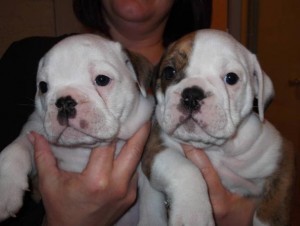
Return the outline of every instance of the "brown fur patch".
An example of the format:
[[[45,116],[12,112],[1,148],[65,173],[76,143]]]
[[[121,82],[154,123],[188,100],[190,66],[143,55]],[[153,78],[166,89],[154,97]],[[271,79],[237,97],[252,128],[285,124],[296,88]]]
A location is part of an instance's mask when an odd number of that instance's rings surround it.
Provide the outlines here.
[[[137,76],[138,82],[138,87],[145,90],[146,93],[151,92],[150,88],[151,88],[152,77],[154,68],[152,64],[145,57],[140,54],[124,49],[125,52],[129,58],[132,64]]]
[[[163,56],[159,66],[158,75],[158,87],[161,87],[163,92],[165,92],[166,88],[168,87],[170,83],[180,81],[184,76],[184,68],[187,66],[190,53],[191,53],[194,41],[195,35],[195,33],[190,33],[192,34],[187,35],[170,45]],[[164,80],[163,75],[163,70],[169,66],[176,70],[176,77],[175,79],[171,81],[167,80]]]
[[[283,148],[283,154],[278,170],[272,175],[268,179],[265,186],[263,196],[262,194],[262,199],[259,204],[257,210],[257,217],[263,222],[268,222],[272,226],[285,226],[290,225],[290,212],[292,193],[294,181],[295,169],[295,155],[294,150],[292,146],[288,141],[284,141]]]
[[[145,175],[150,179],[151,174],[151,170],[154,159],[157,154],[165,149],[165,147],[160,136],[160,130],[159,126],[157,122],[154,122],[154,124],[152,127],[150,135],[146,145],[145,148],[142,159],[142,169]]]

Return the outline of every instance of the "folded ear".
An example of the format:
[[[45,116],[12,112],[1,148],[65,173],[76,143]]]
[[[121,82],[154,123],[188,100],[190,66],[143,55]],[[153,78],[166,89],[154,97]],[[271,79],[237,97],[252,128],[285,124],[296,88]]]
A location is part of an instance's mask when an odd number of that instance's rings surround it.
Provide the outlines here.
[[[127,50],[125,50],[126,53],[129,59],[126,63],[131,69],[135,71],[138,86],[143,96],[147,97],[148,92],[150,92],[151,85],[153,73],[153,66],[145,57],[140,54]]]
[[[267,74],[262,70],[256,56],[253,53],[254,65],[254,73],[253,71],[254,79],[254,84],[255,98],[257,98],[258,108],[259,117],[262,122],[264,118],[264,112],[265,110],[271,102],[275,94],[273,84],[271,80]]]

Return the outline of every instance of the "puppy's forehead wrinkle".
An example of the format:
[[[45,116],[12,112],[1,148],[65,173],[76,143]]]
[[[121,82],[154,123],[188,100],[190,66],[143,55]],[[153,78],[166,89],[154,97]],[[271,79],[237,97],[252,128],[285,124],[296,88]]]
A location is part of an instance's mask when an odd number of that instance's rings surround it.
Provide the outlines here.
[[[197,33],[196,40],[197,40],[194,44],[194,50],[192,54],[197,57],[198,56],[202,56],[202,57],[206,56],[206,58],[213,59],[217,56],[221,56],[225,59],[230,59],[237,58],[241,62],[245,61],[245,56],[249,55],[244,53],[249,51],[242,45],[234,40],[232,36],[228,34],[222,32],[216,31],[206,33],[201,31]],[[191,60],[196,57],[191,56]]]
[[[68,39],[63,40],[57,44],[47,53],[46,58],[48,59],[46,63],[47,65],[50,57],[52,64],[60,65],[66,62],[69,63],[73,62],[76,67],[83,62],[81,57],[88,58],[98,60],[105,60],[109,61],[111,60],[115,61],[117,59],[121,59],[120,53],[121,51],[121,47],[119,43],[111,41],[105,39],[95,35],[88,34],[84,35],[77,36],[77,35],[66,38]]]

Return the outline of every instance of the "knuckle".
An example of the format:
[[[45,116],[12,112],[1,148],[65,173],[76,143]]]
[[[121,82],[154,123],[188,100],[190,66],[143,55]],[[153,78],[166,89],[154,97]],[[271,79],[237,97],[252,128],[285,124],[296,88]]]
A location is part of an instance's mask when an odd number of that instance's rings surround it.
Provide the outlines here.
[[[118,188],[120,189],[116,190],[115,197],[117,199],[123,203],[123,205],[128,206],[132,205],[135,201],[137,197],[137,190],[135,189],[129,189],[124,187],[122,188]]]
[[[102,178],[98,180],[91,180],[86,183],[86,187],[88,192],[92,194],[95,194],[103,192],[109,189],[109,187],[110,183],[108,178]]]
[[[228,207],[224,206],[226,205],[223,205],[215,207],[215,213],[214,213],[216,218],[220,220],[225,219],[228,215],[229,212]]]
[[[130,189],[130,191],[129,191],[127,196],[126,199],[127,203],[130,204],[134,203],[137,197],[137,190],[135,189]]]
[[[117,199],[121,200],[125,199],[128,194],[128,188],[125,186],[119,185],[121,186],[117,186],[115,190],[114,194]]]

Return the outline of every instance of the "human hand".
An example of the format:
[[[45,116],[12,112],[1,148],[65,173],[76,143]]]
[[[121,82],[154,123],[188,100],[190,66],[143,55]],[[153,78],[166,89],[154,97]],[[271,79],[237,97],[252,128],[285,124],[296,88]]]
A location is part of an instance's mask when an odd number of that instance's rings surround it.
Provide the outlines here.
[[[57,168],[56,161],[50,149],[48,142],[39,134],[32,131],[29,137],[35,148],[34,156],[38,173],[39,181],[39,187],[45,208],[46,212],[46,224],[49,226],[72,226],[87,225],[91,226],[98,225],[111,225],[134,203],[137,193],[137,182],[136,169],[140,160],[150,129],[150,123],[147,123],[125,144],[118,156],[114,158],[115,145],[113,144],[107,147],[101,147],[93,149],[88,163],[85,169],[82,173],[74,173],[61,170]]]
[[[191,160],[200,170],[207,184],[215,220],[217,226],[229,226],[233,225],[246,226],[252,225],[252,222],[257,203],[257,200],[253,198],[246,198],[230,192],[224,187],[217,172],[214,168],[212,164],[207,156],[203,150],[194,148],[194,147],[187,145],[182,145],[185,154],[187,158]]]

